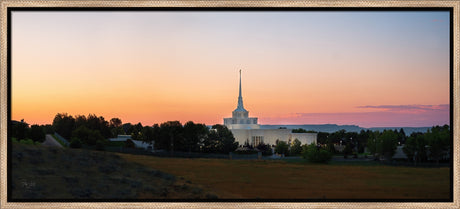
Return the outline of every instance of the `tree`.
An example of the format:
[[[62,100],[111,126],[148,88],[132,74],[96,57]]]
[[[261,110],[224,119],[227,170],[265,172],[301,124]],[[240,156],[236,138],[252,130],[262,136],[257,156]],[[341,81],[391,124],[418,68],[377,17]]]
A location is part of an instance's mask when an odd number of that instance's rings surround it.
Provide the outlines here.
[[[139,121],[139,123],[131,127],[131,138],[134,140],[142,140],[143,138],[142,133],[143,127],[141,123]]]
[[[436,161],[437,165],[439,162],[447,148],[450,144],[449,141],[450,135],[449,126],[446,125],[442,127],[438,126],[436,126],[431,128],[431,132],[430,129],[425,135],[426,142],[428,146],[429,154],[432,160]]]
[[[290,155],[292,156],[296,156],[300,155],[302,150],[301,143],[297,138],[291,143],[290,150]]]
[[[9,129],[10,127],[9,133],[11,133],[11,136],[16,138],[17,140],[21,140],[26,138],[29,134],[27,133],[31,130],[29,130],[29,125],[22,120],[20,122],[16,121],[12,121],[11,120]]]
[[[326,147],[326,150],[333,154],[337,152],[336,151],[333,143],[328,143]]]
[[[75,126],[75,120],[72,116],[67,114],[68,113],[58,113],[53,120],[53,124],[52,125],[55,132],[59,133],[62,137],[66,138],[70,138],[72,134],[72,132]]]
[[[325,132],[319,132],[317,136],[317,141],[319,144],[323,144],[332,143],[332,141],[329,141],[329,133]]]
[[[366,144],[368,149],[371,154],[373,154],[374,158],[374,159],[378,159],[379,151],[378,152],[378,147],[380,144],[380,140],[379,135],[380,137],[380,132],[378,131],[374,131],[376,132],[371,132],[369,133],[369,137]]]
[[[293,128],[292,133],[307,133],[307,130],[306,130],[302,128],[297,128],[299,129],[294,129]]]
[[[400,128],[399,133],[398,131],[398,136],[397,141],[398,139],[399,144],[405,144],[406,138],[407,138],[403,128]]]
[[[72,148],[81,148],[82,146],[82,144],[81,140],[75,137],[72,137],[71,141],[69,146]]]
[[[117,118],[111,118],[109,122],[109,128],[113,137],[115,137],[121,134],[123,134],[125,133],[122,126],[122,122],[121,119]]]
[[[331,159],[333,154],[328,151],[313,143],[309,145],[303,145],[302,148],[302,157],[310,162],[315,163],[328,163]]]
[[[178,121],[168,121],[161,124],[160,125],[160,136],[158,141],[159,142],[155,144],[161,149],[165,149],[170,150],[172,154],[174,150],[177,150],[181,151],[185,150],[182,139],[183,137],[183,129],[182,124]]]
[[[283,154],[287,155],[289,152],[289,148],[288,144],[284,141],[278,141],[278,142],[275,146],[275,153],[282,154]]]
[[[394,131],[390,130],[384,130],[382,134],[379,137],[379,141],[380,143],[378,147],[377,148],[378,152],[385,157],[386,160],[391,160],[392,156],[395,154],[397,147],[397,135]]]
[[[80,126],[72,132],[72,138],[80,139],[83,144],[92,145],[102,144],[105,143],[106,140],[104,138],[98,130],[92,130],[88,128],[85,126]]]
[[[215,129],[216,131],[209,134],[208,137],[211,141],[216,141],[212,144],[218,145],[216,147],[216,152],[220,153],[224,153],[226,154],[233,151],[237,149],[238,145],[238,142],[236,142],[234,137],[231,131],[225,126],[218,124],[212,126],[212,129]]]
[[[364,153],[365,149],[366,145],[367,147],[367,142],[370,136],[370,130],[365,130],[367,131],[361,130],[359,134],[356,137],[357,145],[357,149],[358,153]]]
[[[123,132],[128,135],[130,135],[132,132],[132,124],[130,123],[126,123],[122,125]]]
[[[121,127],[122,123],[121,119],[117,118],[112,118],[111,120],[110,118],[109,126],[112,127],[118,128]]]
[[[82,115],[76,115],[75,118],[75,125],[73,125],[77,128],[81,126],[87,126],[88,128],[86,116]]]
[[[54,133],[52,125],[48,124],[44,125],[41,125],[45,134],[52,134]]]
[[[426,152],[426,144],[424,134],[419,132],[414,132],[416,133],[413,133],[406,139],[405,144],[403,148],[403,152],[405,153],[408,158],[408,160],[413,161],[415,166],[419,162],[425,161],[427,157]]]
[[[353,146],[351,142],[347,142],[343,151],[344,157],[344,158],[348,158],[348,154],[349,155],[353,154]]]
[[[195,152],[200,150],[200,146],[202,143],[204,139],[208,134],[208,129],[206,125],[204,124],[195,124],[194,122],[190,121],[184,125],[184,135],[185,145],[187,148],[189,153],[190,152],[194,151]]]
[[[41,142],[45,141],[45,133],[42,126],[36,125],[32,125],[30,129],[30,133],[29,138],[30,138],[35,142]]]
[[[269,144],[261,143],[256,146],[256,147],[262,154],[263,155],[267,156],[268,155],[272,155],[273,153],[270,145]]]
[[[151,143],[154,139],[154,129],[152,127],[146,126],[142,128],[142,141],[149,143]]]

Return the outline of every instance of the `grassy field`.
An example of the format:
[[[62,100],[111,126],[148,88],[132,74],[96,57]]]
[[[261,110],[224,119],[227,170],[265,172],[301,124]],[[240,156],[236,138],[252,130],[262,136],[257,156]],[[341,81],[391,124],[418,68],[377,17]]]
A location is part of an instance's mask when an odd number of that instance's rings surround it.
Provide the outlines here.
[[[134,162],[178,176],[200,185],[205,189],[214,192],[220,198],[237,199],[241,198],[284,199],[408,199],[449,199],[450,168],[424,168],[400,167],[377,165],[346,165],[340,164],[322,165],[299,162],[246,160],[203,159],[163,158],[139,155],[119,154],[125,160]]]
[[[216,198],[243,199],[375,199],[449,199],[450,168],[419,168],[376,165],[372,163],[354,164],[335,163],[328,165],[309,164],[299,160],[282,161],[278,160],[247,160],[164,158],[143,155],[136,155],[76,149],[48,147],[37,145],[28,145],[15,142],[12,147],[12,184],[10,188],[14,199],[173,199],[212,199]]]
[[[128,162],[113,153],[78,149],[47,147],[39,145],[27,145],[14,142],[12,148],[12,168],[11,172],[12,180],[11,187],[13,200],[30,199],[116,199],[201,199],[216,198],[215,194],[206,192],[199,186],[170,174],[135,163]]]

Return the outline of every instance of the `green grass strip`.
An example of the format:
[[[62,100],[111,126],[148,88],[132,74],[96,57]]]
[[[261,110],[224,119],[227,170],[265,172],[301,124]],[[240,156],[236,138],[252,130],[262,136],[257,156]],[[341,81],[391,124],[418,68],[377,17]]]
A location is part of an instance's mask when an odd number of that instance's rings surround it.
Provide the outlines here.
[[[55,140],[59,143],[64,147],[67,147],[65,143],[63,142],[57,137],[53,134],[51,134]]]

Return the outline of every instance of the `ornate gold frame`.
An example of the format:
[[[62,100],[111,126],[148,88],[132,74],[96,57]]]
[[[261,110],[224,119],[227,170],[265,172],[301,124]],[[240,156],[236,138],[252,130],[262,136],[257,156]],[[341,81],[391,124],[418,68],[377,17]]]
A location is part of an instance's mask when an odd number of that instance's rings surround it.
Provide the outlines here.
[[[150,1],[94,0],[83,1],[65,0],[58,1],[48,0],[33,1],[13,0],[4,0],[0,2],[1,33],[0,82],[0,158],[0,208],[460,208],[460,172],[459,168],[460,164],[460,80],[460,1],[456,0],[434,1],[416,1],[394,0],[388,1],[366,0],[357,1],[331,0],[312,1],[288,0],[283,1],[273,0],[254,0],[246,1],[242,0],[206,1],[202,0]],[[152,203],[132,202],[110,203],[93,203],[89,202],[71,203],[17,203],[7,202],[7,132],[7,40],[7,10],[11,7],[130,7],[349,7],[353,8],[360,7],[415,7],[444,7],[453,9],[453,71],[453,126],[454,140],[453,147],[454,153],[453,158],[454,166],[453,171],[454,201],[446,203],[391,203],[385,202],[371,203],[361,202],[297,203],[260,202],[255,203],[247,202],[237,202],[197,203],[193,202],[183,203],[170,203],[158,202]]]

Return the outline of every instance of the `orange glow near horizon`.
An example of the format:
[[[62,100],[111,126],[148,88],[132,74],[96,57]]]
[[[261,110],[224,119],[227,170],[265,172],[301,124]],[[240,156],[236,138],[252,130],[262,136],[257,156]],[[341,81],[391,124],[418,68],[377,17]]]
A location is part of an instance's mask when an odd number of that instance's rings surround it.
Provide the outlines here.
[[[350,12],[324,13],[294,12],[279,13],[209,12],[205,13],[157,12],[136,13],[132,12],[18,12],[12,14],[12,120],[24,120],[30,124],[50,124],[57,113],[76,115],[95,114],[109,120],[116,117],[126,122],[148,125],[173,120],[192,121],[209,125],[222,124],[224,117],[230,117],[237,104],[238,90],[238,70],[242,69],[242,85],[244,104],[251,117],[258,117],[261,124],[307,124],[330,123],[366,126],[398,125],[441,125],[449,122],[449,110],[445,108],[449,101],[449,62],[448,13],[388,13],[382,12],[356,13]],[[421,112],[393,111],[401,105],[405,105],[409,108],[418,108],[422,105],[432,105]],[[443,105],[443,112],[437,112],[435,105]],[[395,121],[381,113],[390,112]],[[386,109],[378,107],[383,105],[392,106]],[[433,22],[432,19],[446,20]]]

